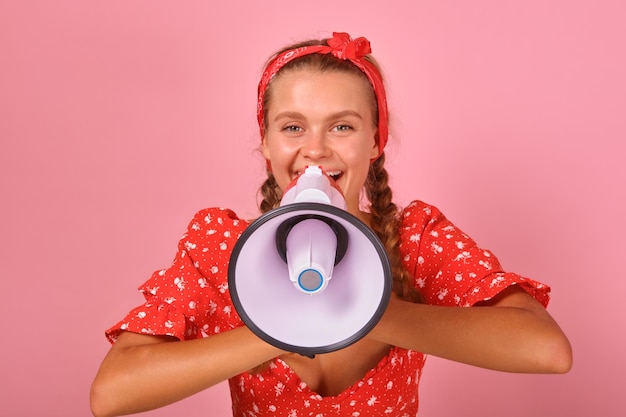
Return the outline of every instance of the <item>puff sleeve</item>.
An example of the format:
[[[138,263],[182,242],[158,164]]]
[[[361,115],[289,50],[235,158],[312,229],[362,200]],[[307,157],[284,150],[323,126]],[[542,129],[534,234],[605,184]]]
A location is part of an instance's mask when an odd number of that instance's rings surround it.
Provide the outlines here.
[[[416,287],[420,290],[428,304],[451,306],[471,306],[478,302],[490,299],[511,285],[518,285],[545,306],[549,303],[550,289],[547,285],[515,273],[504,271],[496,256],[488,250],[481,248],[468,236],[453,224],[435,207],[416,200],[403,210],[401,232],[401,250],[404,255],[405,266],[412,273]]]
[[[242,322],[233,307],[228,288],[227,270],[232,247],[249,223],[238,218],[234,212],[226,209],[210,208],[197,212],[189,224],[186,232],[180,239],[176,256],[169,268],[156,271],[139,289],[145,298],[145,303],[131,310],[124,319],[106,331],[107,338],[113,343],[122,330],[153,335],[170,335],[182,340],[204,337],[241,326]]]

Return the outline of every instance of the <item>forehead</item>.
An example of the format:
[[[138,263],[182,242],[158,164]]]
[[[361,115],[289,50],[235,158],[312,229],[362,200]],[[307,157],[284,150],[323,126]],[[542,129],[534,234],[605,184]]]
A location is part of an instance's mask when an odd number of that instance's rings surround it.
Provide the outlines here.
[[[289,103],[305,105],[320,101],[329,104],[334,102],[359,107],[364,106],[376,109],[376,101],[373,89],[366,77],[351,72],[334,70],[324,71],[313,69],[304,68],[302,69],[291,69],[279,72],[271,82],[266,95],[266,111],[270,111],[270,107],[285,105]]]

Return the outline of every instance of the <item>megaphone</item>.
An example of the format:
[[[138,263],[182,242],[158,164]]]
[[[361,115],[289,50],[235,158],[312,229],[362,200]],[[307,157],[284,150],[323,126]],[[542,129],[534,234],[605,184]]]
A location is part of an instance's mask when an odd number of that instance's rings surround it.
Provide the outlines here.
[[[391,268],[384,246],[372,230],[358,218],[346,211],[346,203],[340,190],[318,165],[307,168],[285,191],[279,207],[262,215],[246,228],[236,243],[231,254],[228,272],[229,290],[234,307],[246,326],[261,339],[284,350],[312,357],[316,354],[327,353],[347,347],[367,335],[382,317],[391,296],[392,281]]]

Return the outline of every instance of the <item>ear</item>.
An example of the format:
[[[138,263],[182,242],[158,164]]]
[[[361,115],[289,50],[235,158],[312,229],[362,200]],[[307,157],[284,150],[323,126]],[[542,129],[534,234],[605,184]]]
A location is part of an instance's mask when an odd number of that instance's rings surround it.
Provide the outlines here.
[[[262,140],[261,149],[261,150],[266,160],[269,161],[271,153],[270,152],[269,147],[267,144],[267,137],[265,134]]]
[[[378,132],[376,132],[376,134],[374,136],[374,144],[371,150],[370,157],[371,161],[372,160],[376,159],[379,155],[379,147],[378,142],[379,144],[378,136]]]

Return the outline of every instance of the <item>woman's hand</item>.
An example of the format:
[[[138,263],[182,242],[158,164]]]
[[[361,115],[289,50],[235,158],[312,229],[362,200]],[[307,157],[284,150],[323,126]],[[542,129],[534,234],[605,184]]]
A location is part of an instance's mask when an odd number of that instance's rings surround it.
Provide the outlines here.
[[[572,351],[568,339],[544,307],[522,289],[514,285],[505,290],[493,299],[472,307],[445,307],[410,303],[393,296],[383,317],[368,336],[385,343],[480,367],[511,372],[542,373],[565,373],[572,367]]]

